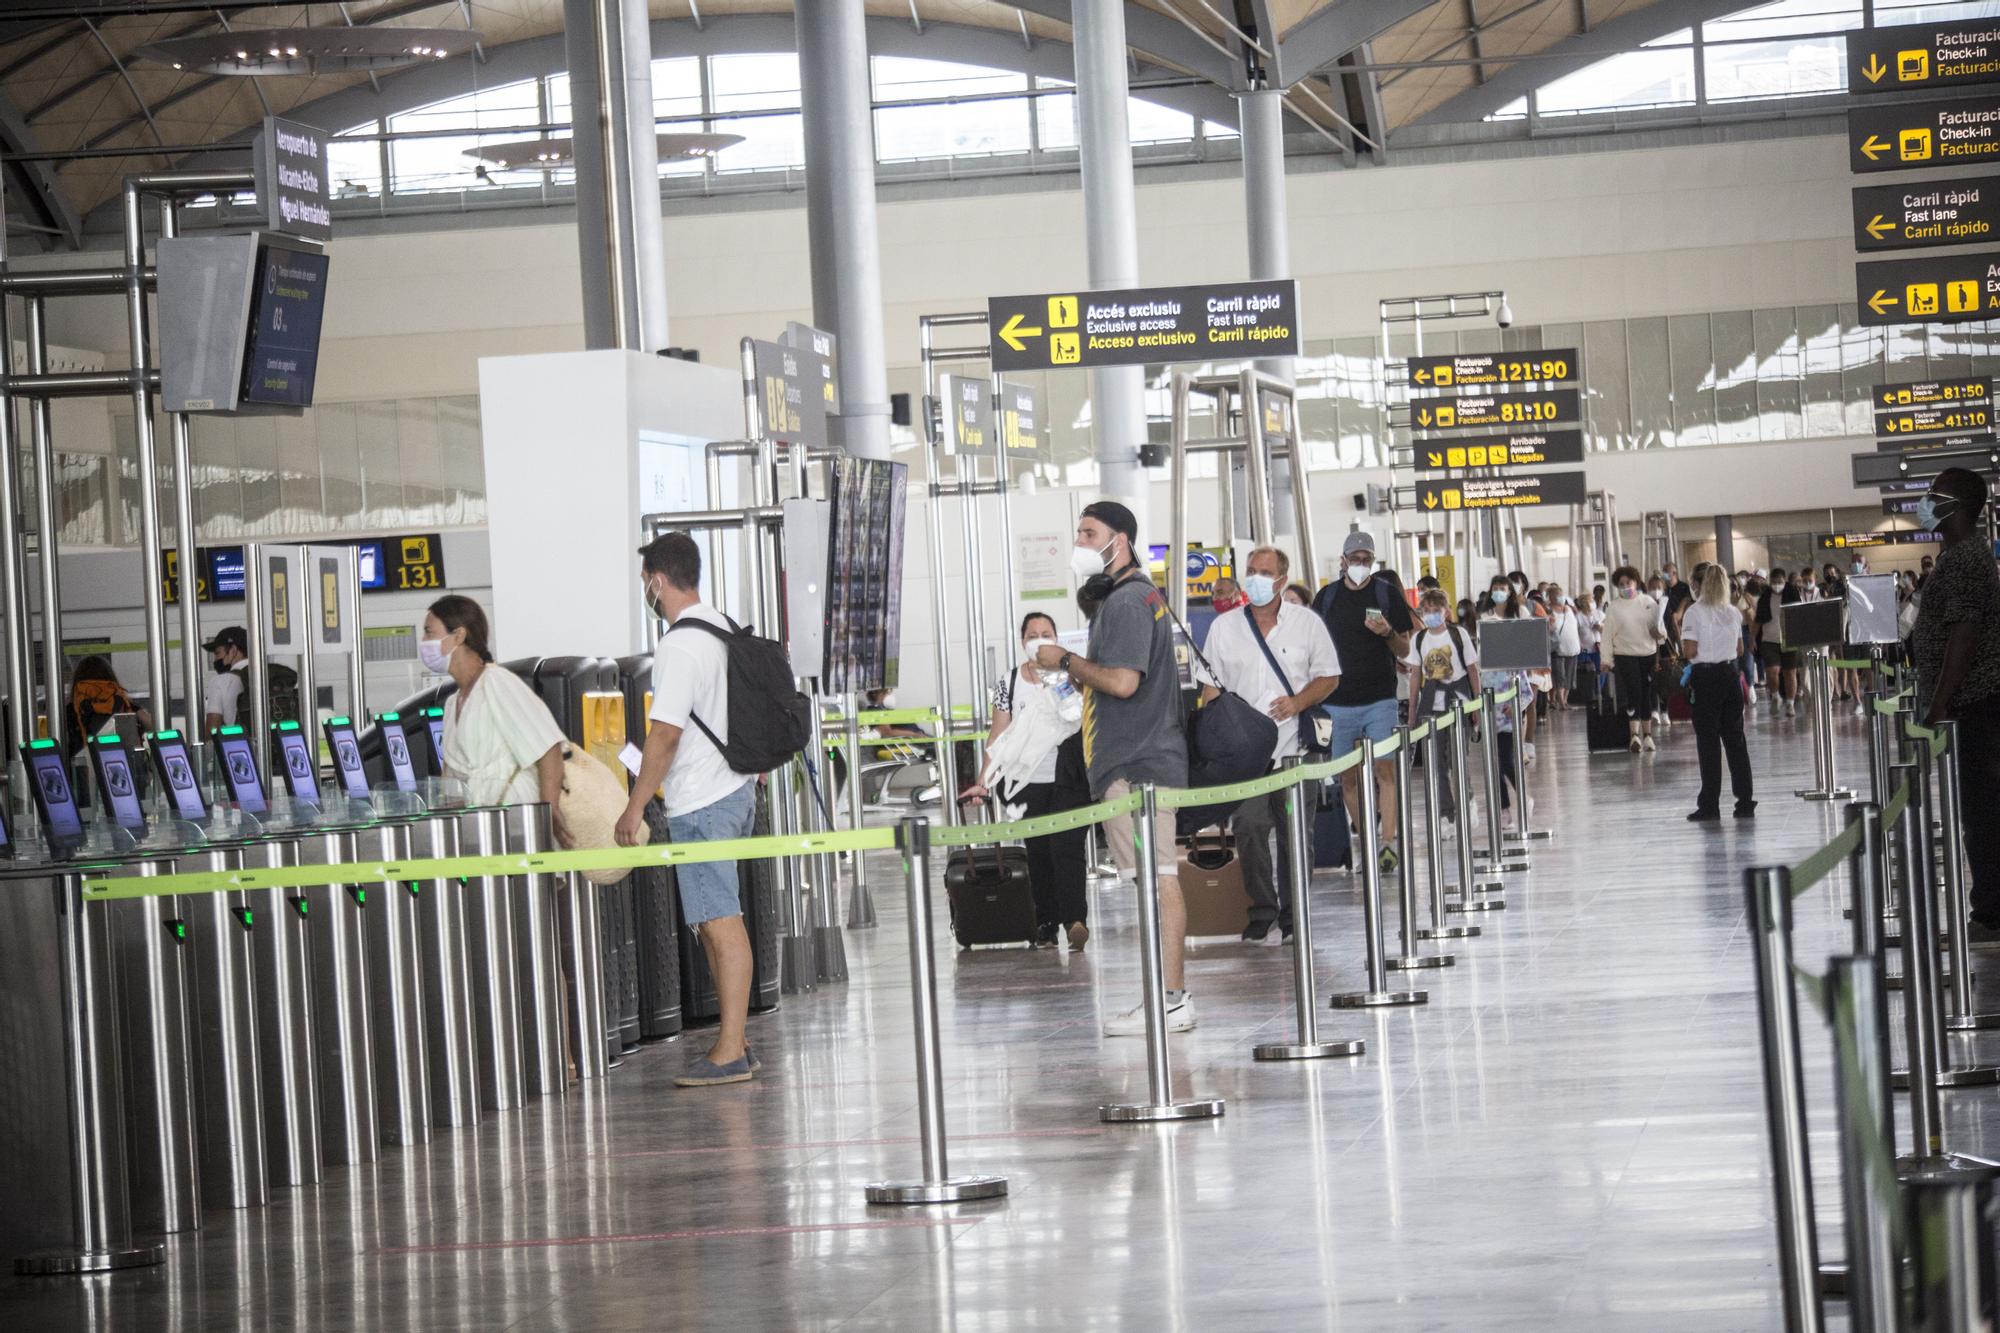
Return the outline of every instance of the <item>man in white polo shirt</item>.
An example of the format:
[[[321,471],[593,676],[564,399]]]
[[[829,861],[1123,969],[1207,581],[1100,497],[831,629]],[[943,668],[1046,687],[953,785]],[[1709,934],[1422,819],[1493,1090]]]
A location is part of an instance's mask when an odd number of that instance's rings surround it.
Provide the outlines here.
[[[1220,685],[1276,719],[1279,737],[1273,756],[1274,767],[1303,752],[1300,727],[1320,718],[1319,705],[1339,685],[1339,662],[1325,622],[1315,613],[1282,597],[1289,573],[1289,560],[1282,551],[1265,545],[1250,552],[1241,581],[1247,604],[1214,620],[1203,651]],[[1309,868],[1293,868],[1284,822],[1286,791],[1246,800],[1232,815],[1231,825],[1251,906],[1244,941],[1277,944],[1292,939],[1292,899]],[[1275,873],[1270,843],[1275,833],[1282,875]],[[1218,694],[1214,684],[1204,685],[1205,700]]]

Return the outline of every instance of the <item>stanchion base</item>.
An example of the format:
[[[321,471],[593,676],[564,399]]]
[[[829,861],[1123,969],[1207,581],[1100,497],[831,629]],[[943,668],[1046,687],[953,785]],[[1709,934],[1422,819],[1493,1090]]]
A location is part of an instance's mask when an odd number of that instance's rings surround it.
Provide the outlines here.
[[[846,925],[848,929],[867,929],[876,927],[878,922],[872,895],[865,882],[856,882],[851,889],[847,906]]]
[[[1324,1058],[1359,1056],[1365,1054],[1366,1044],[1362,1039],[1304,1044],[1266,1044],[1253,1047],[1253,1059],[1264,1062],[1320,1059]]]
[[[1531,858],[1519,849],[1512,849],[1500,859],[1497,868],[1502,873],[1524,872],[1532,869]],[[1494,869],[1494,857],[1476,850],[1473,855],[1474,864],[1484,869]]]
[[[966,1176],[949,1178],[943,1181],[902,1183],[884,1182],[867,1184],[865,1191],[867,1202],[872,1205],[930,1205],[985,1200],[1004,1197],[1008,1189],[1007,1179],[1002,1176]]]
[[[1506,890],[1507,885],[1504,879],[1495,879],[1475,880],[1472,887],[1473,894],[1500,894]]]
[[[1428,993],[1424,991],[1399,991],[1395,992],[1366,992],[1345,994],[1333,997],[1329,1002],[1329,1008],[1369,1008],[1414,1006],[1428,1004]]]
[[[1479,937],[1482,933],[1481,928],[1474,926],[1444,926],[1422,929],[1417,932],[1417,939],[1427,941],[1450,939],[1466,939]]]
[[[1940,1155],[1920,1157],[1898,1156],[1895,1165],[1899,1180],[1917,1176],[1934,1176],[1940,1173],[1962,1171],[1971,1174],[1990,1173],[1998,1163],[1966,1154],[1948,1152]]]
[[[2000,1012],[1948,1017],[1945,1022],[1946,1029],[1952,1031],[1970,1031],[2000,1028]]]
[[[1447,913],[1460,913],[1498,911],[1505,910],[1506,904],[1504,900],[1497,898],[1487,898],[1465,903],[1448,903],[1446,907]]]
[[[813,958],[813,939],[809,936],[792,937],[786,936],[780,938],[781,990],[785,995],[815,990],[817,983],[817,968]]]
[[[1396,971],[1411,971],[1429,969],[1438,969],[1455,965],[1455,955],[1447,954],[1413,955],[1384,959],[1384,965],[1387,970]]]
[[[1843,801],[1852,800],[1856,794],[1853,790],[1843,788],[1837,788],[1830,790],[1795,790],[1795,796],[1808,801]]]
[[[842,929],[836,926],[821,926],[815,928],[815,951],[817,958],[818,980],[823,983],[848,981],[848,971]]]
[[[1817,1289],[1824,1298],[1844,1299],[1849,1293],[1849,1271],[1845,1264],[1837,1263],[1821,1263],[1817,1271]]]
[[[1100,1107],[1100,1120],[1109,1123],[1140,1123],[1196,1120],[1222,1117],[1225,1112],[1225,1102],[1219,1099],[1155,1104],[1108,1104]]]
[[[1988,1066],[1974,1066],[1966,1068],[1941,1071],[1937,1076],[1937,1087],[1942,1090],[1955,1090],[1994,1086],[2000,1083],[2000,1067]],[[1892,1070],[1890,1076],[1892,1088],[1897,1091],[1909,1091],[1909,1072],[1905,1070]]]
[[[1530,829],[1525,836],[1532,841],[1552,841],[1554,836],[1553,831],[1545,829]]]
[[[46,1251],[18,1257],[14,1266],[17,1276],[60,1276],[93,1274],[160,1264],[164,1257],[164,1246],[155,1244],[94,1251]]]

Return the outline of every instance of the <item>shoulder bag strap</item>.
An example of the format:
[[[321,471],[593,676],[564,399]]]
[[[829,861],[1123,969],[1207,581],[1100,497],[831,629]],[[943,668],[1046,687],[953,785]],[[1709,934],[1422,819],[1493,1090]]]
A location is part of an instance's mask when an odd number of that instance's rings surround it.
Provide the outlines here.
[[[669,635],[686,624],[703,628],[712,635],[726,642],[743,631],[725,614],[723,618],[729,622],[730,630],[726,630],[706,620],[684,615],[668,626]],[[689,717],[719,752],[725,750],[725,743],[691,708]]]
[[[1270,648],[1261,628],[1247,607],[1244,614],[1257,644],[1276,675],[1288,696],[1296,693],[1279,661]]]

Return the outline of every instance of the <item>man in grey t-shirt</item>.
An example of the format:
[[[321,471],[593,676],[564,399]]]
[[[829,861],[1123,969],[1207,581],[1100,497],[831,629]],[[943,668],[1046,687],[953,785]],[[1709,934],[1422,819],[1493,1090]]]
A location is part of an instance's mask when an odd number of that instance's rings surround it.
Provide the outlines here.
[[[1065,670],[1084,692],[1083,746],[1092,792],[1097,799],[1114,799],[1145,783],[1184,787],[1189,777],[1181,691],[1173,643],[1173,624],[1165,599],[1136,560],[1136,519],[1125,505],[1105,499],[1083,509],[1072,557],[1073,572],[1084,581],[1085,598],[1098,604],[1086,653],[1078,656],[1052,644],[1038,650],[1037,665],[1046,670]],[[1144,840],[1158,875],[1163,964],[1169,1031],[1191,1031],[1196,1022],[1184,983],[1185,909],[1177,874],[1174,815],[1162,810]],[[1136,873],[1137,840],[1131,820],[1113,820],[1104,829],[1120,867]],[[1106,1023],[1106,1036],[1143,1036],[1145,1029],[1143,1005]]]

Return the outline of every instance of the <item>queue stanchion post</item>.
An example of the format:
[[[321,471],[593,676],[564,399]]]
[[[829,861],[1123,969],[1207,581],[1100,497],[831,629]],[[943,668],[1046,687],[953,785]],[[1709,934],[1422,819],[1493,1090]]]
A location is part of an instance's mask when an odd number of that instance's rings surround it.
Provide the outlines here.
[[[1385,968],[1394,972],[1444,968],[1455,964],[1455,955],[1448,953],[1422,953],[1416,948],[1419,938],[1418,913],[1412,845],[1413,803],[1411,792],[1411,730],[1407,725],[1398,729],[1395,759],[1396,777],[1397,828],[1403,854],[1397,862],[1400,954],[1384,959]],[[1434,806],[1426,810],[1427,849],[1434,845],[1436,812]]]
[[[906,817],[899,824],[899,841],[907,893],[911,984],[918,1093],[918,1112],[923,1174],[920,1181],[870,1183],[865,1192],[869,1204],[943,1204],[1000,1198],[1008,1192],[1005,1176],[950,1176],[943,1094],[930,902],[929,824],[920,818]]]
[[[1515,713],[1517,720],[1516,743],[1513,747],[1513,772],[1515,791],[1518,801],[1516,829],[1506,837],[1510,843],[1524,844],[1536,841],[1550,841],[1553,837],[1552,830],[1532,828],[1531,821],[1531,799],[1528,794],[1526,750],[1526,723],[1529,711],[1535,704],[1532,686],[1523,679],[1516,687]]]
[[[1487,687],[1482,691],[1481,730],[1481,762],[1484,787],[1487,847],[1474,849],[1474,859],[1484,862],[1489,872],[1522,871],[1530,868],[1530,858],[1526,847],[1509,844],[1504,837],[1502,825],[1502,777],[1498,760],[1499,709],[1494,689]]]
[[[1830,958],[1825,980],[1826,1014],[1833,1036],[1845,1245],[1844,1286],[1850,1328],[1857,1333],[1895,1333],[1901,1326],[1901,1275],[1903,1268],[1898,1211],[1902,1205],[1893,1152],[1893,1113],[1887,1078],[1886,994],[1880,984],[1879,960],[1866,956]]]
[[[1808,1147],[1804,1079],[1796,995],[1792,975],[1790,871],[1780,868],[1752,868],[1744,873],[1757,985],[1760,1041],[1775,1200],[1781,1288],[1787,1333],[1820,1333],[1825,1323],[1819,1292],[1818,1248]]]
[[[1852,952],[1857,957],[1873,961],[1871,989],[1876,998],[1878,1010],[1871,1029],[1879,1035],[1881,1045],[1874,1063],[1879,1069],[1885,1098],[1890,1090],[1889,1016],[1886,987],[1881,983],[1887,968],[1887,945],[1883,922],[1883,903],[1887,893],[1884,850],[1884,832],[1881,809],[1870,802],[1858,802],[1846,806],[1846,822],[1860,825],[1857,846],[1850,862]]]
[[[1303,1060],[1364,1055],[1367,1046],[1363,1040],[1323,1041],[1319,1038],[1311,913],[1311,853],[1309,825],[1316,800],[1312,784],[1300,776],[1288,790],[1287,836],[1294,873],[1292,888],[1294,930],[1292,939],[1297,1038],[1293,1043],[1264,1043],[1253,1048],[1253,1058],[1259,1061]],[[1294,760],[1291,765],[1295,770],[1303,767],[1302,761]]]
[[[1466,913],[1505,910],[1505,900],[1499,895],[1506,885],[1495,871],[1475,871],[1475,849],[1473,845],[1473,807],[1471,798],[1469,729],[1472,713],[1467,707],[1467,701],[1462,698],[1455,702],[1456,717],[1453,728],[1454,761],[1452,778],[1457,814],[1455,837],[1458,867],[1459,902],[1447,905],[1447,912]]]
[[[1938,804],[1942,829],[1940,839],[1945,905],[1951,916],[1946,932],[1949,939],[1951,1012],[1944,1022],[1947,1031],[1972,1031],[2000,1027],[2000,1013],[1979,1013],[1972,991],[1972,972],[1968,937],[1970,908],[1962,847],[1963,817],[1957,723],[1946,719],[1937,727],[1943,743],[1938,758]]]
[[[1811,661],[1809,669],[1813,693],[1815,784],[1811,789],[1797,790],[1796,795],[1808,801],[1843,801],[1852,799],[1856,793],[1837,784],[1833,723],[1831,658],[1827,649],[1808,650]]]
[[[1425,743],[1427,750],[1425,757],[1426,862],[1429,896],[1430,926],[1416,931],[1418,940],[1477,938],[1482,932],[1478,926],[1448,924],[1448,907],[1445,895],[1445,875],[1441,803],[1445,782],[1440,767],[1448,763],[1456,736],[1447,738],[1445,730],[1456,732],[1463,726],[1456,714],[1435,714]],[[1468,885],[1471,877],[1469,850],[1463,836],[1464,796],[1460,790],[1456,840],[1460,854],[1460,886]],[[1438,723],[1445,717],[1453,718],[1453,726],[1441,730]],[[1463,896],[1470,899],[1470,893],[1462,890]]]
[[[1361,877],[1368,990],[1333,996],[1330,1005],[1336,1008],[1369,1008],[1410,1006],[1428,1003],[1428,993],[1420,990],[1392,991],[1388,988],[1380,897],[1379,840],[1374,745],[1365,735],[1357,743],[1358,762],[1355,769],[1361,841],[1355,852]]]
[[[1905,817],[1909,822],[1913,842],[1905,877],[1912,890],[1905,904],[1904,934],[1920,943],[1919,957],[1926,967],[1913,978],[1921,984],[1913,989],[1910,977],[1905,980],[1906,1004],[1922,1003],[1928,1011],[1937,1085],[1946,1089],[2000,1085],[2000,1066],[1954,1058],[1944,1006],[1944,957],[1939,948],[1936,835],[1933,823],[1932,775],[1938,765],[1931,743],[1921,740],[1916,749],[1910,801]],[[1953,936],[1963,937],[1964,923],[1954,923]],[[1912,903],[1923,915],[1912,914]]]
[[[1149,783],[1140,788],[1141,806],[1132,816],[1135,870],[1139,894],[1139,923],[1149,1098],[1148,1102],[1107,1104],[1100,1107],[1100,1120],[1115,1123],[1136,1123],[1214,1118],[1223,1115],[1226,1103],[1219,1099],[1174,1100],[1167,1031],[1161,921],[1155,829],[1159,806],[1155,787]]]
[[[1896,1087],[1909,1091],[1914,1157],[1921,1160],[1939,1157],[1942,1151],[1942,1112],[1935,1062],[1941,1043],[1933,1029],[1934,1011],[1924,1000],[1927,975],[1936,969],[1936,951],[1925,938],[1930,931],[1930,914],[1921,899],[1931,890],[1926,876],[1910,872],[1917,846],[1913,828],[1921,808],[1915,796],[1917,777],[1914,764],[1893,764],[1890,775],[1909,783],[1913,797],[1892,831],[1901,849],[1906,870],[1898,886],[1903,923],[1900,948],[1904,985],[1903,1022],[1909,1069],[1892,1075]]]
[[[857,831],[863,827],[864,812],[859,714],[859,697],[851,692],[845,695],[843,725],[848,770],[847,788],[850,828]],[[847,854],[851,877],[846,914],[847,929],[869,929],[878,926],[878,917],[866,877],[866,851],[857,849]]]

